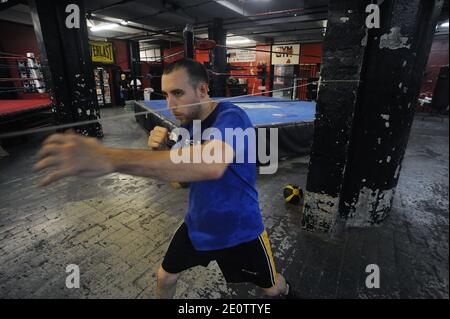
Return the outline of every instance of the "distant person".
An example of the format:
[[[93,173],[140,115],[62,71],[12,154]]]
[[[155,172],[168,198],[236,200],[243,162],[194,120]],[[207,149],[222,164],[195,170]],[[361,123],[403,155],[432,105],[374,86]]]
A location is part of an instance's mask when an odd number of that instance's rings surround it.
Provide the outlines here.
[[[143,92],[142,85],[141,81],[137,78],[136,79],[136,99],[138,99],[142,100],[143,98]],[[131,88],[131,92],[134,92],[135,88],[135,84],[134,80],[131,80],[130,84]],[[134,94],[131,94],[131,96],[134,96]]]
[[[120,98],[122,103],[120,104],[123,106],[125,105],[125,101],[129,99],[130,93],[130,85],[127,79],[127,77],[125,73],[121,73],[120,78],[119,84],[120,90]]]

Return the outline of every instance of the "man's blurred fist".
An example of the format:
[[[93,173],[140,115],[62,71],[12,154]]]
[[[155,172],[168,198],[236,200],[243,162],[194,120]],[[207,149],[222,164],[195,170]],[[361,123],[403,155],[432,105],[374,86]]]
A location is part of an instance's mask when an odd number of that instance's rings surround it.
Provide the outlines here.
[[[151,149],[155,150],[159,148],[160,146],[165,144],[168,138],[168,129],[164,127],[156,126],[155,126],[153,130],[150,133],[148,141],[148,145]]]

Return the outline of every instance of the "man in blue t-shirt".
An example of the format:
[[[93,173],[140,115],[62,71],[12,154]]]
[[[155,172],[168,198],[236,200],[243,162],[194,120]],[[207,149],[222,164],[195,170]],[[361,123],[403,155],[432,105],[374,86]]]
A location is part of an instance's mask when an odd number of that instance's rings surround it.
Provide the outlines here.
[[[170,151],[160,150],[167,141],[169,132],[166,128],[156,127],[151,131],[148,144],[151,150],[112,149],[103,146],[96,139],[83,137],[73,134],[54,134],[46,140],[40,154],[41,160],[35,165],[35,171],[50,167],[55,170],[44,178],[41,184],[46,185],[62,177],[74,175],[99,176],[114,172],[154,178],[167,181],[190,182],[189,207],[183,223],[175,233],[157,275],[157,297],[170,298],[174,296],[177,281],[183,271],[198,265],[207,266],[210,261],[216,261],[228,282],[251,282],[264,289],[265,293],[271,296],[291,295],[288,282],[276,271],[267,233],[264,229],[256,189],[256,163],[249,158],[254,150],[252,138],[246,138],[243,143],[236,141],[234,136],[226,135],[231,130],[252,133],[253,127],[246,113],[238,107],[228,102],[214,102],[208,95],[208,74],[204,66],[194,60],[184,59],[170,64],[165,68],[162,79],[162,90],[172,113],[189,134],[188,140],[179,140],[178,147]],[[220,153],[222,161],[206,161],[203,157],[198,161],[175,162],[173,157],[187,152],[190,159],[207,151],[213,156]],[[206,137],[202,139],[195,139],[196,135]],[[195,125],[199,119],[201,126]]]

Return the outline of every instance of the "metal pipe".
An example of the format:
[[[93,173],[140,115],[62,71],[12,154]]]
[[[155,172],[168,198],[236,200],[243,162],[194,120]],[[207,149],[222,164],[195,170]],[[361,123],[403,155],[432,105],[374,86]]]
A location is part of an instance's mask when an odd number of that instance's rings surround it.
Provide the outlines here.
[[[280,30],[268,31],[249,33],[237,34],[233,34],[233,36],[248,36],[265,34],[280,33],[288,32],[307,31],[315,30],[326,29],[326,27],[317,27],[315,28],[310,28],[298,29]]]

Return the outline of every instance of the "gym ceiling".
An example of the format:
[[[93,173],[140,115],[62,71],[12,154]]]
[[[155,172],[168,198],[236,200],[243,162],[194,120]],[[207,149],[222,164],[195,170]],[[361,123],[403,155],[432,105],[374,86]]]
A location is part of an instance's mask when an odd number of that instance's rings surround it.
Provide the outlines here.
[[[322,42],[326,30],[327,22],[328,0],[149,0],[91,0],[85,2],[89,27],[110,24],[116,24],[115,29],[96,31],[89,31],[89,38],[96,40],[102,40],[108,38],[139,41],[157,45],[166,42],[182,42],[182,32],[187,23],[194,26],[194,33],[197,38],[208,38],[208,28],[215,18],[221,18],[228,33],[227,44],[232,45],[246,45],[250,46],[256,43],[268,43],[272,41],[279,43],[299,43]],[[0,3],[0,20],[5,20],[32,25],[29,8],[26,0],[10,0],[5,3]],[[439,24],[448,20],[449,0],[445,0]],[[437,33],[448,33],[448,29],[438,29]]]
[[[195,36],[201,38],[207,38],[208,27],[215,18],[222,18],[230,40],[240,39],[235,36],[242,36],[252,41],[263,43],[272,39],[278,42],[318,42],[322,41],[326,26],[328,5],[328,0],[226,0],[222,1],[214,0],[97,0],[93,1],[85,1],[86,11],[88,15],[88,23],[96,26],[112,23],[119,24],[114,29],[94,32],[89,31],[89,36],[94,39],[114,38],[119,39],[130,39],[156,43],[160,41],[180,41],[182,37],[182,31],[186,24],[193,24]],[[0,4],[5,10],[0,10],[0,19],[28,24],[32,24],[26,1],[10,1],[5,4]]]

